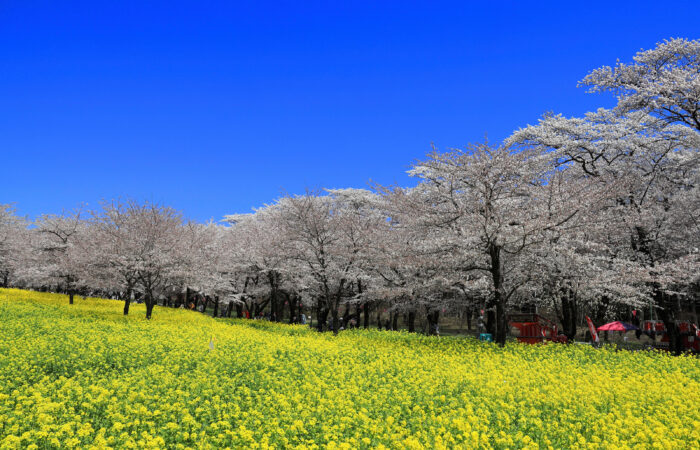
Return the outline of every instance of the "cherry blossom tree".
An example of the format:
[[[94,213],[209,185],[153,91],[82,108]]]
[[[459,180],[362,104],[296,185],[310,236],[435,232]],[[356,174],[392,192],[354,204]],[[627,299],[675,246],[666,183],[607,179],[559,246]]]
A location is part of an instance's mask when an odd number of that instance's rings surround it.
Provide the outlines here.
[[[700,135],[682,124],[668,124],[666,118],[659,118],[640,111],[633,111],[621,116],[615,112],[601,109],[582,118],[565,118],[561,116],[547,116],[537,125],[519,130],[508,140],[509,144],[551,153],[559,167],[576,167],[580,172],[580,176],[591,184],[603,185],[607,195],[594,205],[596,211],[589,210],[587,214],[603,214],[612,229],[622,234],[615,239],[605,239],[617,246],[609,251],[615,258],[615,265],[627,267],[639,276],[626,278],[627,287],[637,286],[637,299],[651,296],[672,337],[672,346],[679,352],[680,340],[675,323],[677,310],[676,287],[695,275],[698,268],[690,243],[697,242],[697,228],[693,214],[686,211],[696,211],[700,205],[700,199],[697,195],[697,176],[699,164]],[[682,271],[674,261],[683,261],[687,271]],[[596,240],[594,233],[590,238],[592,242]],[[631,269],[636,264],[639,270]]]
[[[639,52],[635,55],[631,64],[619,62],[613,67],[607,66],[596,69],[583,79],[579,84],[589,88],[589,92],[612,92],[618,95],[617,113],[626,114],[636,111],[646,112],[662,119],[667,123],[681,123],[700,131],[700,40],[692,40],[677,38],[663,41],[653,49]]]
[[[85,240],[86,224],[83,218],[83,212],[82,207],[70,212],[65,211],[59,215],[42,215],[34,224],[38,237],[36,241],[37,247],[35,251],[40,253],[39,259],[40,263],[39,272],[42,276],[42,282],[57,282],[68,295],[70,304],[74,304],[74,296],[83,279],[83,275],[88,264],[88,256],[85,250],[88,246]]]
[[[92,221],[94,229],[95,245],[97,251],[93,266],[96,272],[94,278],[103,280],[120,291],[124,302],[123,314],[127,316],[134,291],[138,281],[138,261],[134,252],[134,234],[138,229],[133,213],[139,209],[138,204],[132,200],[126,202],[115,200],[110,202],[103,202],[100,210],[92,213]]]
[[[28,263],[28,254],[30,247],[30,233],[27,229],[28,223],[25,219],[17,215],[14,206],[7,204],[0,204],[0,286],[5,287],[9,287],[11,281],[16,281]]]
[[[295,278],[306,290],[308,295],[317,301],[319,325],[321,328],[329,313],[332,319],[332,329],[336,334],[340,328],[339,311],[340,305],[354,294],[353,284],[362,276],[361,258],[362,253],[369,241],[365,232],[369,223],[377,219],[370,205],[372,196],[371,192],[360,190],[330,190],[326,192],[308,192],[304,195],[283,197],[274,206],[279,209],[280,229],[284,238],[283,248],[289,259],[298,271]]]
[[[134,201],[104,205],[103,213],[98,216],[100,235],[104,237],[105,252],[101,259],[106,267],[118,277],[119,283],[127,294],[125,301],[125,314],[128,313],[128,305],[131,289],[138,289],[143,292],[146,305],[146,318],[150,319],[158,297],[165,294],[177,281],[187,260],[186,230],[180,213],[171,208],[151,203],[138,203]]]
[[[244,262],[245,254],[239,244],[240,230],[230,226],[209,223],[205,224],[187,224],[187,263],[182,267],[181,284],[189,286],[214,302],[214,316],[223,314],[230,315],[234,306],[239,307],[245,304],[248,288],[245,281],[250,275]],[[226,310],[221,309],[225,304]]]
[[[495,339],[500,345],[505,342],[507,330],[506,305],[516,291],[531,279],[525,271],[517,271],[519,257],[542,240],[542,232],[566,225],[579,211],[579,203],[585,191],[581,191],[575,196],[555,201],[547,193],[561,172],[553,170],[552,160],[546,153],[525,149],[514,151],[507,147],[494,147],[486,143],[469,146],[466,150],[453,150],[442,153],[435,151],[428,155],[428,159],[415,164],[408,174],[421,179],[412,196],[404,189],[393,189],[394,200],[406,217],[414,217],[414,226],[423,231],[437,231],[438,235],[432,241],[435,246],[433,251],[449,257],[455,273],[479,272],[490,277],[491,288],[487,308],[489,312],[489,327],[495,334]],[[456,282],[469,280],[466,276]]]
[[[456,304],[454,300],[468,298],[462,284],[453,282],[456,278],[452,265],[452,258],[442,252],[436,250],[442,232],[438,229],[427,229],[417,225],[415,211],[411,209],[403,210],[407,203],[403,196],[418,196],[419,192],[414,189],[399,190],[400,195],[390,189],[377,186],[378,190],[382,193],[380,206],[381,216],[365,232],[370,234],[365,265],[367,282],[363,298],[372,299],[378,309],[386,309],[391,315],[390,325],[392,329],[396,329],[395,323],[399,314],[404,314],[407,327],[410,332],[416,331],[416,317],[425,312],[426,324],[425,331],[429,334],[436,334],[440,312],[446,310],[458,310],[466,304]],[[413,201],[421,201],[417,197]],[[474,298],[473,292],[469,298]]]
[[[290,321],[294,318],[300,300],[298,292],[304,288],[298,282],[294,287],[290,282],[290,273],[296,270],[290,265],[290,257],[287,252],[285,236],[281,226],[281,209],[276,203],[259,208],[253,214],[239,214],[226,216],[226,220],[233,225],[231,243],[235,255],[233,263],[237,266],[235,271],[238,275],[234,282],[240,298],[247,311],[254,316],[259,314],[269,303],[271,320],[280,321],[283,316],[284,301],[290,308]]]

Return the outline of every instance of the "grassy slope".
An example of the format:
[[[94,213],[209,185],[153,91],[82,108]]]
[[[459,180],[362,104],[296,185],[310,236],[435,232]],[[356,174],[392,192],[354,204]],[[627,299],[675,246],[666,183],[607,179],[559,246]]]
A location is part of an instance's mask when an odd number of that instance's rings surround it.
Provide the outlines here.
[[[350,330],[336,336],[315,333],[305,327],[246,321],[214,319],[192,311],[156,308],[153,321],[145,321],[143,305],[134,305],[128,318],[121,315],[121,302],[80,298],[70,307],[65,296],[0,289],[0,447],[109,445],[115,447],[214,447],[322,445],[417,447],[464,446],[522,447],[531,442],[557,447],[593,443],[616,448],[622,443],[649,445],[655,442],[678,448],[700,447],[700,360],[693,357],[674,358],[660,353],[601,351],[583,346],[530,346],[511,344],[502,349],[468,339],[426,337],[404,333]],[[214,351],[209,352],[209,340],[216,338]]]

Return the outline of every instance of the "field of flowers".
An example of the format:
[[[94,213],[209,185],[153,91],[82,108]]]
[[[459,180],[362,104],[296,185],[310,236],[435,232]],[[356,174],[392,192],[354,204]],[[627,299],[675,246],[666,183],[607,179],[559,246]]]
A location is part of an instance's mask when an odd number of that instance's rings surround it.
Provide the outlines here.
[[[146,321],[140,304],[125,318],[119,302],[88,298],[70,306],[65,296],[0,289],[0,448],[164,448],[236,448],[299,447],[356,448],[502,448],[525,447],[622,448],[627,447],[700,448],[700,359],[692,357],[673,357],[660,353],[597,350],[584,346],[508,344],[504,349],[465,338],[440,338],[385,331],[344,331],[337,337],[298,326],[211,318],[192,311],[157,308],[152,321]]]

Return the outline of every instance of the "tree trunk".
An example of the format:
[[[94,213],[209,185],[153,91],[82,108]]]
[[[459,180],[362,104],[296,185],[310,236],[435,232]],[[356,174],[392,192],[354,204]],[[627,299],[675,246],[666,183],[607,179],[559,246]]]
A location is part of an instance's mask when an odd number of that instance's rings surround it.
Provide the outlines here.
[[[131,285],[128,285],[124,301],[123,314],[124,315],[128,315],[129,311],[130,305],[133,289]]]
[[[331,311],[332,323],[332,329],[334,334],[337,335],[339,331],[340,325],[339,315],[338,310],[335,306]]]
[[[576,327],[577,307],[574,293],[571,289],[567,289],[562,298],[562,331],[569,341],[573,341],[576,335]]]
[[[321,306],[319,306],[318,309],[317,319],[318,321],[317,325],[317,329],[319,332],[323,332],[323,328],[326,323],[328,318],[329,311],[328,309]]]
[[[74,304],[74,292],[71,290],[70,289],[68,293],[69,299],[69,304]]]
[[[242,318],[243,316],[243,305],[239,303],[235,305],[236,309],[237,316],[238,318]],[[230,318],[230,315],[229,316]]]
[[[656,300],[656,304],[661,306],[658,310],[658,317],[663,321],[669,341],[669,351],[676,355],[680,355],[683,350],[683,343],[679,328],[676,323],[677,303],[672,296],[667,295],[661,291],[658,287],[655,287],[654,296]]]
[[[150,294],[146,294],[146,300],[145,298],[146,308],[146,318],[150,320],[152,316],[152,312],[155,304],[155,302],[152,295]]]
[[[496,305],[496,316],[497,320],[496,325],[496,342],[501,346],[505,345],[507,331],[506,328],[507,325],[506,320],[505,307],[504,302],[500,301]]]
[[[213,317],[218,317],[219,307],[219,298],[220,297],[216,296],[214,298],[214,304]]]
[[[151,319],[152,315],[153,307],[154,309],[154,303],[152,302],[147,302],[146,305],[146,317],[147,319]]]
[[[279,304],[278,279],[278,274],[274,271],[270,270],[267,274],[270,287],[270,320],[274,322],[278,322],[282,320],[281,314],[282,310]]]
[[[363,304],[364,314],[364,328],[367,329],[369,328],[370,316],[370,309],[369,304],[370,303],[366,302]]]
[[[392,324],[392,328],[395,332],[396,331],[398,330],[398,318],[399,314],[394,312]]]
[[[436,311],[429,312],[427,316],[428,328],[428,335],[439,335],[439,330],[438,326],[439,322],[439,310],[434,310]]]
[[[471,307],[466,310],[466,315],[467,329],[468,331],[472,331],[472,321],[473,311]]]
[[[342,317],[342,322],[341,324],[344,329],[348,328],[347,327],[348,322],[350,318],[349,319],[350,311],[350,306],[351,305],[347,304],[346,305],[345,311]]]
[[[289,323],[292,324],[298,322],[297,318],[296,301],[295,296],[291,295],[288,296],[289,310]]]
[[[490,271],[492,276],[494,293],[493,302],[496,308],[494,317],[495,327],[495,337],[494,341],[501,346],[505,345],[507,329],[506,328],[505,303],[505,298],[503,294],[503,288],[502,265],[500,257],[501,246],[494,243],[489,243],[489,252],[491,263]],[[491,311],[489,311],[489,319],[491,319]]]
[[[377,325],[379,330],[383,329],[382,328],[381,315],[381,311],[378,307],[377,314]]]
[[[415,332],[415,326],[416,312],[412,310],[408,312],[408,331],[411,332]]]

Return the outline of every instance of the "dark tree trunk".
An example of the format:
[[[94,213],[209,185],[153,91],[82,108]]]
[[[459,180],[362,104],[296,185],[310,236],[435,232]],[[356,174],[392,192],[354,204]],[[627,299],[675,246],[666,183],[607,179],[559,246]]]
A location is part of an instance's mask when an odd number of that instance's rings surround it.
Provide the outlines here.
[[[676,321],[676,315],[678,311],[677,303],[673,297],[664,293],[656,286],[654,294],[656,300],[656,304],[661,306],[658,310],[658,317],[663,321],[669,341],[669,351],[676,355],[680,355],[683,351],[683,345],[681,333]]]
[[[378,307],[377,312],[377,325],[379,330],[383,329],[382,328],[381,313],[381,311]]]
[[[428,335],[439,335],[438,329],[439,319],[439,310],[435,310],[427,314],[428,329],[427,331]]]
[[[146,317],[147,319],[151,319],[152,315],[152,312],[154,307],[154,303],[150,302],[147,302],[146,305]]]
[[[502,346],[505,345],[507,329],[506,328],[505,303],[506,300],[503,291],[502,263],[500,258],[501,246],[490,242],[489,247],[489,252],[491,263],[490,270],[492,277],[494,292],[493,302],[495,306],[495,314],[493,317],[494,327],[492,324],[491,328],[495,328],[495,336],[494,341]],[[489,311],[489,322],[491,322],[491,315],[492,311]]]
[[[218,317],[219,307],[219,298],[220,297],[216,296],[214,298],[214,304],[213,317]]]
[[[366,302],[363,304],[364,314],[364,328],[367,329],[369,328],[370,316],[370,309],[369,304],[370,303]]]
[[[493,309],[493,303],[489,302],[487,306],[489,308],[486,313],[486,333],[490,334],[495,337],[496,329],[496,316],[495,309]]]
[[[333,333],[337,335],[339,331],[340,325],[340,323],[338,309],[334,307],[331,311],[332,325],[332,329]]]
[[[342,318],[342,322],[341,324],[343,328],[347,328],[348,320],[349,322],[350,309],[350,305],[348,304],[346,304],[345,311],[343,314]]]
[[[273,322],[277,321],[277,317],[276,313],[277,307],[277,299],[276,292],[272,292],[274,293],[271,293],[270,302],[270,321],[274,321]]]
[[[279,274],[274,271],[269,271],[267,274],[270,287],[270,320],[276,322],[282,321],[282,313],[283,309],[279,299],[279,291],[278,287],[279,283]]]
[[[297,317],[297,307],[296,309],[297,302],[295,296],[291,295],[288,296],[289,316],[289,323],[292,324],[298,322]]]
[[[394,313],[392,323],[392,330],[397,331],[398,329],[398,313]]]
[[[507,331],[506,328],[507,325],[506,320],[505,306],[504,302],[500,301],[496,305],[496,316],[497,320],[496,325],[496,342],[501,346],[505,345]]]
[[[147,297],[146,300],[146,318],[150,320],[152,316],[152,312],[155,305],[155,303],[152,298]]]
[[[319,306],[318,308],[317,321],[318,319],[317,327],[318,332],[322,332],[327,321],[329,312],[328,309],[321,306]]]
[[[408,331],[411,332],[415,332],[415,326],[416,312],[412,310],[408,312]]]
[[[254,303],[253,308],[254,306],[254,312],[253,316],[256,317],[260,316],[264,308],[264,306],[265,304]]]
[[[123,315],[128,315],[130,306],[133,289],[130,285],[129,287],[128,285],[124,300]]]
[[[240,304],[236,304],[236,309],[238,319],[243,317],[243,305],[239,303]]]
[[[286,297],[288,298],[284,291],[279,290],[279,276],[277,273],[276,277],[277,283],[277,306],[275,312],[276,322],[282,322],[284,318],[285,308],[284,298]]]
[[[467,329],[468,331],[472,331],[472,323],[473,311],[471,307],[466,310],[466,315]]]
[[[567,289],[562,298],[562,323],[563,333],[569,341],[573,341],[576,334],[576,327],[577,307],[574,293],[571,289]]]

